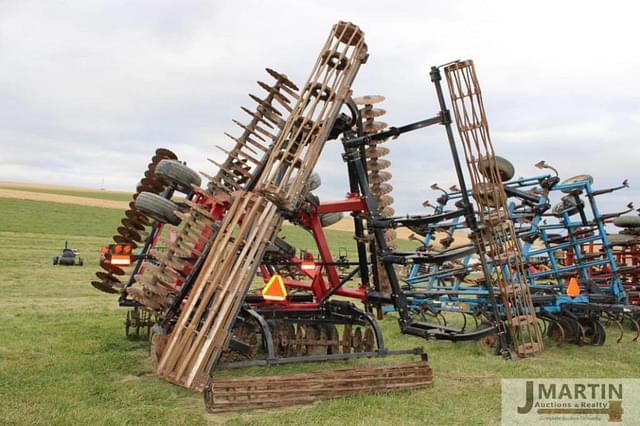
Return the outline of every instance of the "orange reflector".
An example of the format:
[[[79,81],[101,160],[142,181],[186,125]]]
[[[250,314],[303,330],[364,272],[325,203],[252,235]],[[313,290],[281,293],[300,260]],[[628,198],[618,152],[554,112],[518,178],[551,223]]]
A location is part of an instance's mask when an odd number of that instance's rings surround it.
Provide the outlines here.
[[[575,297],[580,295],[580,290],[577,279],[573,277],[569,280],[569,284],[567,288],[567,295],[571,297]]]
[[[314,261],[308,261],[306,260],[301,263],[301,269],[304,270],[315,270],[315,268],[316,266]]]
[[[111,258],[111,262],[109,262],[113,265],[125,266],[129,266],[131,264],[131,260],[130,256],[126,255],[112,255]]]
[[[262,295],[265,300],[278,301],[282,301],[286,300],[287,292],[282,277],[278,274],[274,274],[269,280],[265,286],[262,290]]]
[[[118,254],[122,253],[122,248],[124,247],[120,245],[116,245],[113,250],[114,253]]]
[[[130,254],[132,249],[131,246],[127,245],[123,247],[123,250],[124,254]]]

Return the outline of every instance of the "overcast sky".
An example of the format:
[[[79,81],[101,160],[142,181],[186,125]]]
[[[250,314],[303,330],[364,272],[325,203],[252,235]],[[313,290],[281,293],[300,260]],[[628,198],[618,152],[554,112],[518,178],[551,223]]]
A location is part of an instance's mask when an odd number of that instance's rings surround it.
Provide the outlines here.
[[[267,78],[263,68],[268,66],[286,74],[300,86],[304,83],[333,23],[347,19],[363,28],[371,56],[353,85],[354,95],[379,94],[386,96],[384,121],[397,126],[431,116],[437,111],[434,90],[428,78],[429,67],[457,59],[475,59],[496,151],[515,163],[517,176],[537,174],[533,164],[542,159],[559,168],[562,178],[589,172],[598,186],[614,185],[628,177],[633,187],[601,200],[608,210],[620,209],[630,200],[640,205],[640,63],[639,2],[543,1],[416,1],[412,2],[334,1],[109,1],[78,0],[74,2],[52,1],[0,0],[0,180],[64,184],[95,188],[133,190],[155,148],[169,147],[196,169],[215,173],[206,157],[220,157],[214,145],[227,143],[223,131],[239,134],[230,119],[244,118],[239,106],[253,106],[247,93],[261,93],[255,82]],[[420,211],[421,200],[434,197],[428,187],[435,181],[447,186],[455,182],[443,128],[421,130],[390,143],[397,213]],[[324,199],[341,197],[348,190],[338,144],[327,147],[318,167],[325,183],[319,193]]]

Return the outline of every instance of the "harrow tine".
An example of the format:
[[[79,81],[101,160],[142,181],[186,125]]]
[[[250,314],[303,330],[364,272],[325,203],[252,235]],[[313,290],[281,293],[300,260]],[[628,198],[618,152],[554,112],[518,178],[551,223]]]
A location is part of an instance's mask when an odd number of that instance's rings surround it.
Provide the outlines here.
[[[467,321],[466,315],[463,311],[461,314],[462,314],[463,322],[463,326],[461,328],[461,333],[464,333],[465,329],[466,331]]]
[[[617,343],[619,343],[622,341],[624,334],[624,329],[622,324],[619,320],[615,319],[613,321],[614,323],[618,328],[620,332],[620,335],[618,339],[617,338]]]
[[[247,145],[245,142],[248,142],[255,147],[260,150],[264,152],[268,152],[268,148],[264,145],[256,141],[248,136],[242,140],[233,136],[226,132],[223,134],[238,143],[238,144],[242,145],[243,149],[247,149],[251,151],[257,155],[257,152]]]
[[[289,99],[280,92],[278,86],[271,86],[261,81],[257,81],[258,85],[268,93],[273,95],[274,100],[276,100],[282,105],[286,108],[291,108],[291,100]],[[291,110],[288,111],[291,112]]]
[[[631,340],[635,342],[636,342],[640,336],[640,325],[636,319],[631,315],[627,313],[626,312],[623,316],[628,318],[634,327],[636,332],[636,336]]]
[[[476,315],[471,315],[474,321],[475,325],[475,329],[478,329],[479,325],[478,320]]]
[[[261,115],[258,112],[252,111],[248,108],[243,106],[240,106],[241,110],[245,112],[253,118],[261,122],[265,125],[271,129],[275,129],[275,126]]]
[[[298,97],[298,94],[296,93],[299,89],[286,75],[278,72],[272,69],[267,67],[265,69],[269,75],[270,75],[276,80],[281,83],[283,87],[286,87],[294,91],[292,94],[292,96]]]
[[[246,125],[245,125],[234,119],[232,119],[232,122],[247,132],[253,135],[260,140],[265,143],[268,141],[262,136],[260,134],[256,129],[257,128],[251,128]]]
[[[267,110],[268,111],[272,112],[278,116],[282,116],[282,113],[275,108],[275,107],[268,102],[267,102],[252,94],[249,94],[249,97],[256,102],[259,106],[258,108],[263,108]]]
[[[446,318],[443,313],[442,311],[438,312],[437,311],[436,317],[438,317],[442,318],[442,325],[446,327],[447,326],[447,322]]]

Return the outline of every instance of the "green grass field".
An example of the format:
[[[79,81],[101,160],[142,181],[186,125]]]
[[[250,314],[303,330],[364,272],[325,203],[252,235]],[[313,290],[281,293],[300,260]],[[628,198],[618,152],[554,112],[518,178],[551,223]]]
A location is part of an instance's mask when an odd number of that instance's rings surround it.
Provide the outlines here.
[[[0,289],[2,309],[0,317],[0,424],[110,424],[203,424],[212,423],[281,425],[337,424],[395,425],[414,424],[500,424],[500,378],[581,377],[639,377],[638,344],[627,339],[616,345],[614,329],[604,347],[555,346],[548,342],[546,352],[536,358],[522,361],[507,361],[483,352],[473,343],[428,342],[401,335],[395,317],[383,320],[386,343],[391,348],[423,347],[428,351],[433,369],[434,386],[426,390],[379,395],[363,395],[325,402],[310,406],[210,416],[205,412],[200,394],[187,391],[156,378],[148,360],[146,341],[124,337],[124,310],[117,307],[116,297],[98,292],[88,284],[97,269],[98,249],[109,241],[121,217],[121,211],[42,202],[0,199]],[[85,256],[85,267],[53,267],[50,260],[62,248],[65,239]],[[235,371],[231,374],[268,374],[342,367],[346,363],[336,362]],[[290,242],[300,247],[310,246],[310,238],[302,231],[288,227],[284,229]],[[352,236],[333,230],[330,235],[334,249],[352,244]],[[397,362],[398,358],[350,362],[355,365]]]

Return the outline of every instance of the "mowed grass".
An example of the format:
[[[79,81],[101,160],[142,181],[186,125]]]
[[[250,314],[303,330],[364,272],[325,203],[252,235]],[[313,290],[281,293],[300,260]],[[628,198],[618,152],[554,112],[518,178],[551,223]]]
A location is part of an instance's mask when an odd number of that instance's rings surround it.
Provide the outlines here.
[[[612,329],[605,347],[555,346],[548,342],[546,352],[536,358],[520,361],[507,361],[483,352],[473,343],[428,342],[400,334],[395,316],[391,315],[382,322],[387,346],[393,349],[423,346],[429,354],[434,376],[434,385],[429,389],[380,395],[360,395],[302,407],[213,415],[205,412],[200,394],[185,390],[156,378],[151,370],[145,340],[124,337],[124,309],[117,307],[116,297],[98,292],[89,285],[97,266],[99,248],[109,241],[122,215],[121,211],[42,202],[0,199],[0,301],[0,424],[204,424],[211,423],[280,425],[337,424],[500,424],[500,378],[573,377],[639,377],[638,344],[630,341],[630,332],[620,345],[615,343],[616,332]],[[350,365],[394,363],[412,358],[406,357],[310,364],[228,371],[224,375],[264,375],[338,368]],[[53,267],[50,260],[62,247],[66,238],[71,247],[79,248],[85,260],[85,267]],[[285,226],[286,240],[300,248],[311,248],[311,238],[303,231]],[[334,251],[339,247],[353,247],[351,234],[330,230],[329,235]],[[403,248],[411,247],[411,243],[403,242]],[[355,258],[355,250],[350,249],[350,255]]]

